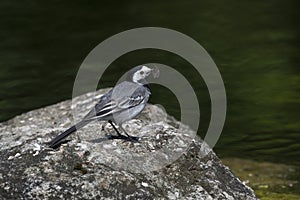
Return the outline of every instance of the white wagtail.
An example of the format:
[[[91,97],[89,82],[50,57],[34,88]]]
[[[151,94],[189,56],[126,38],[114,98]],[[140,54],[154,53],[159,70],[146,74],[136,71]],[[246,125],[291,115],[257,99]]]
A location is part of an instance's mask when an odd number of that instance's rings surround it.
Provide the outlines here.
[[[52,148],[57,148],[61,144],[66,142],[65,138],[79,129],[91,122],[97,120],[104,121],[108,121],[116,131],[117,135],[112,135],[108,136],[108,139],[122,139],[132,141],[138,141],[137,137],[130,136],[122,127],[123,123],[136,117],[145,107],[151,93],[146,78],[152,73],[155,79],[159,76],[159,72],[157,68],[150,68],[146,66],[137,66],[129,71],[127,77],[126,81],[119,83],[115,87],[105,94],[101,96],[99,101],[89,113],[78,123],[65,131],[52,140],[48,145]],[[120,133],[114,125],[114,123],[118,125],[126,135],[126,136],[120,134]]]

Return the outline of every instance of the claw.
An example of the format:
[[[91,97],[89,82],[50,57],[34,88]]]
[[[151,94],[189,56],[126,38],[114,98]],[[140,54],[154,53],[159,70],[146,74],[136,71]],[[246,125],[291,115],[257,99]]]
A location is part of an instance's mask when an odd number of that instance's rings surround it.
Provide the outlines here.
[[[118,135],[108,135],[107,138],[109,140],[120,139],[126,141],[135,142],[139,142],[139,137],[128,136]]]

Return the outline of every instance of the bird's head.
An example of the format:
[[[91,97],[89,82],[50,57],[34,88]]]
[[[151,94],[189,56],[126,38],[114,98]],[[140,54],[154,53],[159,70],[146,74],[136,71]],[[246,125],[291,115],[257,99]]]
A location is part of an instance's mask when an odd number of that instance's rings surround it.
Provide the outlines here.
[[[143,65],[135,67],[128,72],[128,77],[127,77],[129,81],[139,84],[143,85],[147,84],[146,78],[150,76],[151,74],[155,77],[153,78],[157,78],[159,74],[158,74],[159,72],[157,68],[151,68],[147,66]]]

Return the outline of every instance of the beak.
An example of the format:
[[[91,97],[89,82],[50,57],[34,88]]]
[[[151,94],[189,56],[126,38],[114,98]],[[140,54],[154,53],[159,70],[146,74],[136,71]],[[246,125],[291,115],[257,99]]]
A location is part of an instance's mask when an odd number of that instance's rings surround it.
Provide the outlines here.
[[[154,78],[158,78],[160,73],[159,69],[157,68],[159,67],[154,66],[151,71],[152,71],[152,74]]]

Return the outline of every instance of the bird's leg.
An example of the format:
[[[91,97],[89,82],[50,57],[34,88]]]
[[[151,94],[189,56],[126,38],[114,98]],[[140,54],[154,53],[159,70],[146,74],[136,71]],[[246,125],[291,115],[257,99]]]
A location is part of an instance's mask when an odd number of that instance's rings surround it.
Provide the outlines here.
[[[118,135],[118,136],[122,136],[115,126],[114,125],[112,121],[110,120],[107,121],[111,124],[111,125]]]
[[[112,126],[117,133],[119,135],[115,136],[111,135],[108,139],[122,139],[128,141],[134,142],[138,142],[138,137],[134,137],[129,135],[120,124],[120,129],[121,127],[122,131],[127,135],[125,136],[121,134],[120,133],[114,125],[112,121],[110,120],[107,121],[112,125]]]
[[[133,137],[129,135],[122,126],[121,124],[120,127],[124,133],[125,133],[127,137]]]
[[[129,140],[133,142],[138,142],[139,138],[138,137],[130,136],[125,130],[122,126],[121,124],[120,127],[122,130],[126,135]]]

